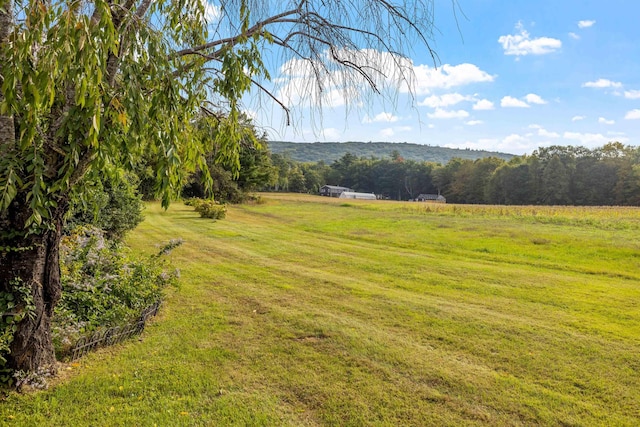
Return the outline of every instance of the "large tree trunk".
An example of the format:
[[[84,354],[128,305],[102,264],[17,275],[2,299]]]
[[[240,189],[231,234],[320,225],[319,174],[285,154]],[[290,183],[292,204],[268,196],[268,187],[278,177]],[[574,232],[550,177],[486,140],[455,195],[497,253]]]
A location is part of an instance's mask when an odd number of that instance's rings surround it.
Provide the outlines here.
[[[0,292],[12,292],[16,298],[14,286],[22,286],[30,291],[34,308],[31,313],[19,322],[11,344],[11,351],[7,358],[9,368],[26,371],[37,371],[43,369],[55,370],[55,356],[51,334],[51,321],[55,306],[61,295],[61,289],[59,259],[59,246],[62,229],[63,217],[68,205],[66,199],[58,198],[58,207],[52,211],[51,218],[45,219],[43,225],[36,231],[28,235],[24,225],[32,213],[24,188],[17,195],[6,210],[0,212]],[[7,155],[16,149],[16,120],[14,115],[0,115],[0,155]],[[0,0],[0,47],[8,42],[14,23],[14,0]],[[24,303],[17,305],[16,310],[25,310]],[[0,103],[5,98],[0,91]]]
[[[10,208],[7,216],[0,220],[3,229],[18,232],[18,236],[11,238],[0,238],[0,243],[13,249],[6,252],[0,252],[0,283],[4,291],[9,291],[12,283],[18,283],[30,289],[35,308],[31,316],[27,316],[19,323],[11,347],[11,352],[8,356],[9,367],[16,370],[33,371],[40,369],[55,370],[55,356],[51,334],[51,321],[55,306],[61,295],[61,288],[59,258],[59,245],[62,232],[62,217],[66,209],[66,203],[61,203],[49,223],[51,229],[24,237],[21,226],[31,213],[27,203],[19,195]]]

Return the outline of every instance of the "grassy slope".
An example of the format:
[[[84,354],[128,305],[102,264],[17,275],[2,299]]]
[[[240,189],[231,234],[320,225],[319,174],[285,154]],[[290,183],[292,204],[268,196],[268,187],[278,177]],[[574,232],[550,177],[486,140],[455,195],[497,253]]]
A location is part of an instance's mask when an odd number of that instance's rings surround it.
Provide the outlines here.
[[[232,207],[225,221],[200,220],[189,208],[177,204],[165,213],[153,204],[146,213],[147,220],[128,239],[136,250],[152,253],[156,243],[180,236],[187,242],[171,255],[182,270],[182,288],[172,293],[157,320],[145,332],[142,339],[91,355],[69,368],[69,377],[47,392],[24,396],[11,395],[0,407],[0,423],[11,425],[376,425],[638,425],[640,421],[640,238],[640,212],[636,209],[578,209],[471,207],[351,201],[347,204],[335,199],[270,195],[266,205]]]

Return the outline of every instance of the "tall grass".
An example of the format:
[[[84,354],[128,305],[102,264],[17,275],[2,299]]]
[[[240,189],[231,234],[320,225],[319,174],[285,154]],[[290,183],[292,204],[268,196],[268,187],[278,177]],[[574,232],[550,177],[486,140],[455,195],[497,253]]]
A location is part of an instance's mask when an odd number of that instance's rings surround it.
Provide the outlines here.
[[[639,210],[439,205],[411,203],[344,201],[309,196],[265,195],[266,204],[230,207],[225,221],[203,220],[189,208],[178,204],[165,213],[156,205],[148,205],[145,222],[127,239],[134,250],[151,253],[156,243],[177,237],[186,242],[170,256],[182,271],[181,288],[171,294],[159,318],[145,331],[142,340],[99,352],[63,369],[68,373],[51,391],[29,395],[10,394],[0,408],[0,421],[10,425],[494,425],[636,425],[640,424],[640,255]]]

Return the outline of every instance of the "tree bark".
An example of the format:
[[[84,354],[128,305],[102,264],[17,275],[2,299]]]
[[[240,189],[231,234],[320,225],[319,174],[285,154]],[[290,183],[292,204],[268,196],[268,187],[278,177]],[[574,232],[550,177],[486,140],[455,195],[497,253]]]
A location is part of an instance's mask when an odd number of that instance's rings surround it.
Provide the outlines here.
[[[9,35],[13,28],[13,0],[0,0],[0,47],[7,43]],[[7,144],[13,144],[15,141],[15,130],[14,117],[11,115],[0,115],[0,147]],[[0,90],[0,104],[4,99],[4,94]],[[0,86],[4,80],[2,75],[0,73]],[[4,58],[0,55],[0,61],[4,62]]]
[[[8,358],[9,367],[16,370],[33,371],[44,368],[55,372],[55,354],[51,336],[51,321],[55,306],[61,296],[61,288],[59,258],[59,245],[62,234],[63,215],[67,205],[66,201],[60,204],[49,224],[51,228],[43,232],[24,236],[20,227],[31,213],[23,195],[18,195],[5,217],[0,221],[3,230],[12,230],[19,233],[16,237],[10,238],[3,236],[0,241],[4,247],[8,246],[14,250],[0,252],[0,283],[4,291],[10,290],[11,283],[17,279],[30,289],[35,308],[32,315],[24,318],[18,325]]]

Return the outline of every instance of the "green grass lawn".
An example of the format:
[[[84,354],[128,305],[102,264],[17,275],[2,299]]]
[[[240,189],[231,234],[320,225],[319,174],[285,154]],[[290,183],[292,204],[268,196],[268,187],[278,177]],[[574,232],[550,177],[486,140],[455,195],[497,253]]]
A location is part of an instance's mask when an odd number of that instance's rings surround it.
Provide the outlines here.
[[[266,204],[229,207],[227,219],[221,221],[201,220],[191,208],[176,203],[166,213],[155,204],[147,206],[145,222],[127,238],[134,251],[153,253],[158,243],[181,237],[186,243],[171,254],[172,263],[181,269],[181,288],[171,291],[160,313],[139,339],[97,352],[62,368],[63,378],[47,391],[25,395],[11,394],[0,405],[1,425],[117,426],[333,425],[428,426],[494,425],[635,426],[640,425],[640,210],[631,208],[563,208],[432,205],[413,203],[344,201],[310,196],[264,195]]]

